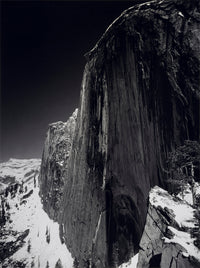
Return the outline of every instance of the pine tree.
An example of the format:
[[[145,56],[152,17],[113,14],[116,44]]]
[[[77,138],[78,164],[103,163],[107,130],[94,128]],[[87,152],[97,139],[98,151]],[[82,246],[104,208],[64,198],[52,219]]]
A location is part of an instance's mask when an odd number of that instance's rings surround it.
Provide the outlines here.
[[[27,250],[29,254],[31,250],[31,242],[29,238],[28,243]]]
[[[46,225],[46,241],[49,245],[50,241],[50,230]]]
[[[63,268],[63,266],[61,260],[59,259],[56,264],[55,267],[56,268]]]
[[[188,140],[185,141],[183,146],[178,147],[175,151],[170,154],[167,162],[170,175],[170,179],[168,180],[174,188],[173,191],[175,194],[180,192],[184,186],[188,183],[191,187],[193,198],[193,204],[196,209],[194,215],[196,219],[197,223],[196,227],[193,230],[191,234],[194,239],[194,245],[200,249],[200,209],[198,201],[195,196],[194,192],[194,188],[195,182],[200,182],[200,144],[196,141],[192,141]]]
[[[178,147],[175,151],[170,153],[167,161],[168,169],[170,175],[170,179],[167,181],[171,184],[172,188],[172,192],[176,194],[180,192],[187,183],[189,183],[191,187],[192,190],[193,188],[195,180],[196,181],[200,181],[199,173],[200,169],[200,144],[196,141],[186,140],[183,145]]]

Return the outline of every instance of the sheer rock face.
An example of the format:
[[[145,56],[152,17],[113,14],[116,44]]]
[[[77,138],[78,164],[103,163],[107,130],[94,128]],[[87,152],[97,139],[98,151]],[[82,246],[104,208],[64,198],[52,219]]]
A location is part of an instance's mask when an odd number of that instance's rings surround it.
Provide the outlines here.
[[[58,122],[50,124],[47,133],[43,153],[40,174],[39,178],[40,186],[40,193],[43,202],[44,208],[52,219],[58,219],[58,213],[60,209],[61,202],[63,195],[63,190],[65,182],[65,176],[64,174],[67,170],[69,156],[72,145],[74,134],[77,116],[78,109],[77,108],[67,122]]]
[[[70,157],[66,184],[64,194],[64,212],[62,216],[68,245],[71,249],[73,255],[80,263],[80,267],[86,267],[90,263],[97,267],[110,267],[128,260],[132,253],[137,250],[144,226],[147,210],[147,199],[150,187],[156,184],[164,185],[164,173],[162,168],[168,152],[188,138],[198,140],[199,128],[199,49],[200,45],[199,34],[199,1],[174,1],[153,1],[132,7],[123,13],[109,28],[93,50],[86,55],[88,61],[84,72],[81,96],[81,106],[78,118],[74,145]]]
[[[200,91],[199,87],[200,45],[200,22],[199,1],[193,0],[171,0],[159,1],[155,0],[129,8],[111,25],[99,41],[93,50],[86,54],[87,62],[83,77],[81,96],[81,104],[78,114],[74,140],[64,176],[65,183],[62,210],[59,214],[59,220],[63,225],[67,245],[76,261],[77,267],[114,267],[126,261],[138,250],[139,242],[143,232],[147,210],[147,201],[150,188],[157,184],[165,187],[164,179],[165,175],[163,167],[167,154],[186,139],[199,140],[199,101]],[[47,176],[42,185],[52,188]],[[49,167],[45,165],[42,169],[48,174]],[[42,193],[48,191],[42,187]]]
[[[151,190],[149,198],[149,204],[145,227],[140,243],[140,247],[137,268],[147,268],[151,267],[170,268],[177,267],[181,268],[183,267],[188,268],[199,267],[200,261],[200,250],[195,245],[192,234],[197,226],[197,220],[194,216],[195,209],[188,203],[186,201],[179,198],[172,197],[168,192],[156,186]]]

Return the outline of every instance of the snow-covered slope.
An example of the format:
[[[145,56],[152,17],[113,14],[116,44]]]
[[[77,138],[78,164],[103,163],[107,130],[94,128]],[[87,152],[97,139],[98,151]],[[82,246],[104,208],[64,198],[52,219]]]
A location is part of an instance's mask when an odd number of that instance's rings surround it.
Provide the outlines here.
[[[138,254],[136,254],[136,255],[132,257],[129,261],[129,262],[123,264],[118,267],[120,268],[136,268],[137,266],[138,258]]]
[[[196,239],[193,234],[199,227],[198,219],[194,216],[199,206],[193,206],[190,204],[191,200],[187,197],[191,195],[189,187],[184,193],[177,196],[170,195],[168,192],[157,186],[153,187],[151,190],[149,196],[149,206],[144,231],[140,243],[140,247],[137,268],[158,267],[162,268],[181,267],[188,268],[199,267],[200,261],[200,250],[196,245],[195,241]],[[196,183],[195,195],[197,198],[198,193],[198,189],[200,189],[200,185]]]
[[[164,211],[167,207],[169,211],[167,216],[173,216],[174,220],[177,225],[176,229],[175,227],[169,225],[167,229],[171,231],[172,235],[171,238],[163,237],[165,243],[177,243],[183,247],[182,252],[183,256],[192,256],[200,262],[200,251],[194,244],[195,239],[191,237],[191,230],[197,226],[197,221],[194,216],[195,210],[187,201],[177,199],[172,196],[166,191],[156,186],[151,190],[150,195],[150,204],[156,208],[161,207]]]
[[[0,217],[0,222],[1,226],[0,233],[0,262],[3,268],[35,267],[50,268],[58,267],[67,268],[73,268],[73,260],[64,243],[61,242],[59,234],[59,225],[55,222],[52,221],[44,211],[42,205],[39,195],[38,178],[40,163],[40,159],[22,160],[12,159],[5,163],[0,164],[0,172],[1,180],[4,184],[4,191],[1,192]],[[13,177],[12,181],[7,180],[8,177]]]

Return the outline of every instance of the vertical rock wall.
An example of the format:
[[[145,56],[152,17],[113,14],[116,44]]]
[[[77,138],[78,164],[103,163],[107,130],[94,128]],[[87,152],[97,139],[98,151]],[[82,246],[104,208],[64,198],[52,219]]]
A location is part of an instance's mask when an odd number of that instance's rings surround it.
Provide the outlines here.
[[[50,124],[47,133],[46,137],[43,151],[41,167],[39,179],[40,187],[40,194],[42,198],[44,208],[51,218],[55,220],[58,219],[58,212],[62,213],[60,207],[63,195],[63,190],[66,178],[64,174],[67,170],[68,166],[68,161],[72,145],[74,134],[77,116],[78,109],[77,108],[67,122],[58,122]]]
[[[200,46],[199,32],[200,12],[199,2],[195,0],[171,0],[155,1],[133,6],[123,13],[106,31],[93,50],[86,54],[87,62],[83,77],[81,96],[81,103],[78,115],[74,139],[68,162],[68,167],[63,174],[65,182],[62,205],[59,214],[59,221],[62,222],[67,245],[73,256],[78,267],[114,267],[128,260],[138,249],[140,239],[143,231],[147,210],[147,199],[150,188],[156,184],[166,187],[165,182],[166,174],[164,168],[164,163],[169,152],[186,139],[199,140],[199,102],[200,90],[199,86]],[[46,175],[50,167],[46,166]],[[46,191],[43,187],[42,193]]]
[[[157,184],[165,187],[164,163],[168,152],[188,138],[198,140],[199,136],[199,20],[199,3],[195,1],[153,1],[133,7],[123,13],[109,28],[93,50],[86,55],[88,61],[84,73],[82,86],[81,105],[77,123],[76,135],[70,158],[70,166],[65,189],[64,213],[62,217],[69,246],[82,267],[91,263],[96,267],[111,267],[126,261],[137,250],[143,229],[147,210],[147,197],[151,186]]]

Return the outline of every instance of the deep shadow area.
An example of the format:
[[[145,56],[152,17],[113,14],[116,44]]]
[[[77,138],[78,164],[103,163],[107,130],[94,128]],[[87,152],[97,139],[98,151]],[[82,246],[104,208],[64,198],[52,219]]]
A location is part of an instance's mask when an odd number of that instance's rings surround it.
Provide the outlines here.
[[[160,268],[160,266],[161,258],[162,254],[156,254],[158,255],[154,255],[150,260],[149,264],[149,268]]]

